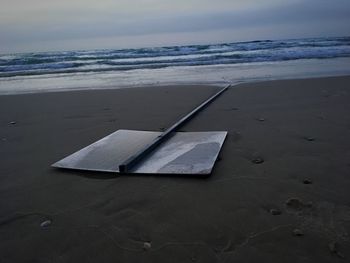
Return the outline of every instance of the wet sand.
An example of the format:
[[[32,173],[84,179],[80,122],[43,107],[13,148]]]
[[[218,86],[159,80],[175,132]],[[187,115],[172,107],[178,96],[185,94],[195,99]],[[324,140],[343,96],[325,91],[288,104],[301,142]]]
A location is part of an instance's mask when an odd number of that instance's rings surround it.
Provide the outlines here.
[[[110,174],[87,173],[52,169],[51,164],[118,129],[163,130],[220,88],[211,86],[181,86],[0,96],[0,262],[345,262],[349,260],[350,202],[350,76],[318,79],[275,81],[241,85],[231,88],[184,127],[182,131],[228,131],[228,136],[210,178],[197,178],[144,176],[118,176]]]

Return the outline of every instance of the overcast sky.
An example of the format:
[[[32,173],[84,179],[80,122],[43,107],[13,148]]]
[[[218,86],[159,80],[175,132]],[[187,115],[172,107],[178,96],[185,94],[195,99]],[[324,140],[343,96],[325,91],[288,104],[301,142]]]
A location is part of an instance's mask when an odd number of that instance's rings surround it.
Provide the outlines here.
[[[13,52],[113,48],[142,47],[187,44],[200,44],[230,42],[263,39],[275,39],[324,36],[350,36],[350,0],[55,0],[0,0],[0,53]]]

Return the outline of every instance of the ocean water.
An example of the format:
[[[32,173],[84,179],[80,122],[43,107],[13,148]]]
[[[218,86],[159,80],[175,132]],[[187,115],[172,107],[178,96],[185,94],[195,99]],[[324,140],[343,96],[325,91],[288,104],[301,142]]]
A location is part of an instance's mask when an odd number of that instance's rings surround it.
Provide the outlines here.
[[[318,38],[283,40],[267,40],[207,45],[198,45],[129,49],[90,50],[13,54],[0,55],[0,94],[7,94],[64,90],[132,87],[144,85],[192,84],[219,84],[271,79],[334,75],[344,75],[350,73],[350,37],[335,37],[331,38]]]

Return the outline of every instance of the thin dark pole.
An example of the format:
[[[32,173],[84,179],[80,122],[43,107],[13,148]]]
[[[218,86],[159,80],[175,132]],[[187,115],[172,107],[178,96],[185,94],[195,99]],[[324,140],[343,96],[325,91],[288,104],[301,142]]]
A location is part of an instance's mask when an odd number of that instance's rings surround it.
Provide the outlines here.
[[[151,152],[158,146],[165,141],[171,137],[177,129],[183,125],[188,121],[196,114],[204,108],[219,96],[232,85],[228,85],[228,86],[222,89],[218,92],[209,98],[194,109],[189,113],[183,117],[157,137],[153,142],[147,145],[142,149],[130,157],[119,166],[119,172],[124,173],[128,172],[142,159]]]

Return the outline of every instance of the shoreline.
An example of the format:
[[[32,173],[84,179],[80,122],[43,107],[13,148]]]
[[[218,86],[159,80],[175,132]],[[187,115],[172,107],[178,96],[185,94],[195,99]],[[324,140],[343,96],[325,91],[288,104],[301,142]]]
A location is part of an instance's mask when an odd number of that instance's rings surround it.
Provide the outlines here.
[[[262,81],[313,78],[339,76],[345,76],[350,75],[350,71],[348,66],[350,63],[350,58],[335,58],[331,59],[314,59],[290,61],[278,62],[270,62],[229,65],[201,66],[178,67],[148,70],[117,71],[105,73],[56,74],[49,75],[5,78],[0,78],[0,95],[39,93],[64,91],[85,90],[119,89],[161,86],[184,85],[223,85]]]
[[[104,262],[185,262],[195,259],[206,263],[220,260],[224,262],[298,262],[306,258],[311,262],[341,262],[349,258],[350,210],[349,178],[350,166],[350,76],[305,79],[279,80],[240,84],[227,91],[183,127],[181,131],[228,131],[228,135],[210,177],[206,179],[154,176],[135,176],[67,171],[50,168],[51,164],[74,152],[119,129],[161,131],[217,91],[220,87],[204,85],[190,86],[183,85],[162,87],[73,91],[0,96],[0,207],[0,255],[3,262],[48,261],[79,262],[83,261]]]
[[[240,88],[241,85],[250,84],[252,85],[257,84],[268,82],[282,81],[307,80],[327,79],[336,78],[345,78],[350,76],[350,74],[342,74],[338,75],[312,76],[308,77],[304,76],[293,78],[285,78],[273,79],[275,78],[267,79],[253,80],[239,81],[232,83],[186,83],[182,84],[174,83],[164,84],[144,85],[132,86],[112,87],[90,88],[84,88],[84,87],[73,89],[68,89],[32,91],[23,93],[16,93],[0,94],[0,96],[17,96],[26,95],[47,94],[45,93],[53,94],[71,92],[87,92],[110,91],[121,90],[140,89],[165,88],[163,89],[169,88],[188,87],[199,88],[204,86],[207,87],[219,88],[231,85],[231,88]]]
[[[229,88],[241,88],[241,86],[251,85],[255,85],[273,82],[284,81],[304,81],[308,80],[329,79],[345,78],[350,77],[350,74],[342,74],[340,75],[311,76],[309,77],[302,76],[298,78],[290,78],[253,80],[239,81],[232,83],[214,83],[210,84],[206,83],[187,83],[183,84],[171,83],[163,85],[164,84],[146,85],[135,86],[113,87],[91,88],[82,88],[62,90],[35,91],[23,93],[17,93],[1,94],[0,92],[0,97],[5,96],[24,96],[29,95],[52,94],[70,93],[91,92],[102,92],[123,90],[140,89],[147,89],[147,90],[156,88],[159,89],[167,89],[188,87],[193,88],[197,88],[199,89],[203,87],[218,89],[230,85],[232,86]]]

